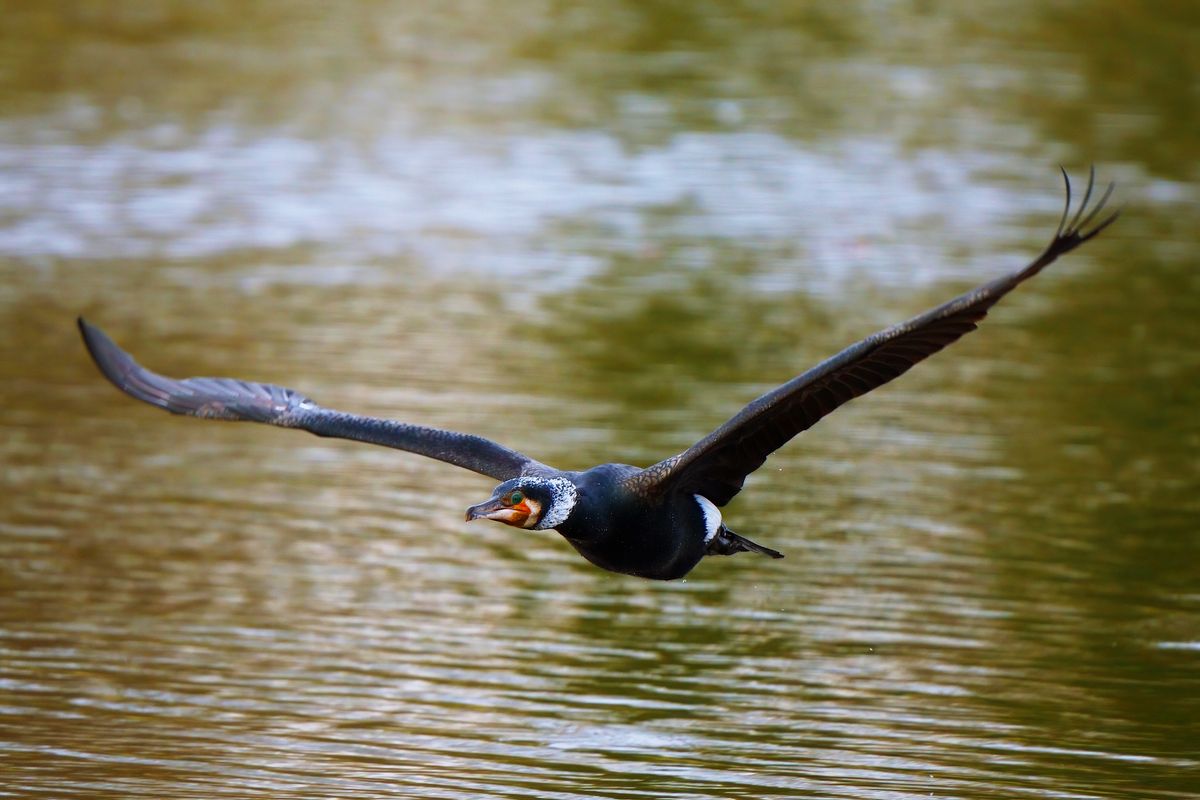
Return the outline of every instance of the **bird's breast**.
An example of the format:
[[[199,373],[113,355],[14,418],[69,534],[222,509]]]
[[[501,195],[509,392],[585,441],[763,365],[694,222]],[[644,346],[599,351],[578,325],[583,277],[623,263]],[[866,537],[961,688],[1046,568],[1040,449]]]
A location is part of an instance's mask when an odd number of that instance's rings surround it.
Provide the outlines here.
[[[718,528],[720,516],[714,505],[709,513],[691,496],[678,500],[655,503],[615,503],[605,507],[582,508],[577,521],[558,529],[582,556],[598,566],[611,571],[664,580],[680,578],[687,574],[704,555],[707,530],[715,519]]]

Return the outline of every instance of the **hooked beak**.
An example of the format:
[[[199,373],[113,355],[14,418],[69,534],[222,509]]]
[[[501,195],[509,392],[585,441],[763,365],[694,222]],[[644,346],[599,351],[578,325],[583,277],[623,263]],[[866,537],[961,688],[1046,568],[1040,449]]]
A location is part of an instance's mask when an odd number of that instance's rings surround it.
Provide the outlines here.
[[[514,506],[506,506],[496,497],[467,509],[466,518],[467,522],[482,518],[498,521],[512,526],[523,527],[528,523],[534,510],[524,501]]]
[[[503,521],[512,511],[503,505],[498,498],[491,498],[489,500],[471,507],[467,509],[465,518],[467,522],[482,518],[491,519],[495,519]]]

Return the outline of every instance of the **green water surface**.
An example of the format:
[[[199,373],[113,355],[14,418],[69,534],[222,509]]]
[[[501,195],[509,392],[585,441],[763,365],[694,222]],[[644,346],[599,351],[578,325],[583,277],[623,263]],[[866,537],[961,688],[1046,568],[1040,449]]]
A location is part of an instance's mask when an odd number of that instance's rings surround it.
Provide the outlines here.
[[[1061,798],[1188,798],[1200,795],[1200,11],[1194,2],[496,2],[92,2],[7,2],[0,13],[0,765],[0,797],[59,798]],[[686,447],[754,397],[862,336],[1028,261],[1052,234],[1062,204],[1059,163],[1080,179],[1093,162],[1126,210],[1112,229],[1000,304],[976,333],[892,384],[837,412],[772,457],[725,512],[732,527],[788,557],[709,559],[683,581],[662,585],[595,570],[555,535],[462,521],[464,508],[489,496],[489,480],[407,454],[274,429],[173,418],[118,395],[89,364],[72,323],[83,312],[151,367],[173,375],[229,375],[293,386],[326,405],[487,435],[564,469],[613,460],[645,465]]]

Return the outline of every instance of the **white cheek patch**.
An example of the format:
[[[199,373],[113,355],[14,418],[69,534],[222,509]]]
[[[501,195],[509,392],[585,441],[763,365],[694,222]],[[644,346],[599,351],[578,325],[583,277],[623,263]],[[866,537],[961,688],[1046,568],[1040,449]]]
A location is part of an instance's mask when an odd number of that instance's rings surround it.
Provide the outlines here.
[[[713,503],[703,496],[696,494],[694,497],[698,503],[702,511],[704,519],[706,533],[704,541],[708,543],[715,537],[722,524],[722,516],[719,510]]]
[[[525,498],[525,504],[530,508],[530,513],[521,526],[527,529],[533,528],[541,521],[542,511],[540,503],[530,498]]]

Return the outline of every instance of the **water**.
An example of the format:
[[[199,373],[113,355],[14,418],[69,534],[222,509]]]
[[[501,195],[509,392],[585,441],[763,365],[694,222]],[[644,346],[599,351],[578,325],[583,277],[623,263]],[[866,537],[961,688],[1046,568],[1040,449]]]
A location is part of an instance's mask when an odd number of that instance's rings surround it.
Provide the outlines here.
[[[0,795],[18,797],[506,797],[1183,798],[1200,792],[1200,402],[1196,58],[1200,16],[1188,4],[841,4],[825,6],[495,3],[477,0],[425,7],[371,2],[335,9],[300,3],[16,4],[0,33],[0,305],[7,345],[0,350]],[[1060,161],[1078,175],[1094,160],[1127,209],[1117,226],[1000,305],[977,333],[890,386],[841,410],[771,458],[726,513],[733,527],[788,557],[709,559],[684,581],[661,585],[596,571],[555,536],[461,521],[463,508],[488,496],[488,480],[406,454],[285,431],[172,418],[117,395],[88,363],[71,321],[83,312],[150,366],[174,375],[231,375],[292,385],[327,405],[482,433],[565,469],[611,460],[646,464],[687,446],[758,394],[854,340],[1028,260],[1057,224]]]

